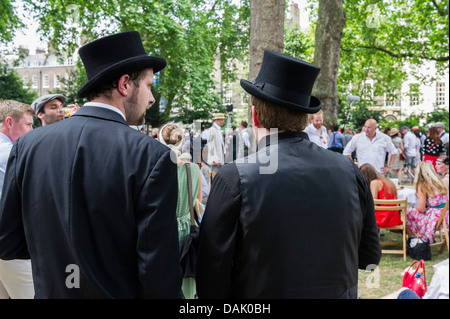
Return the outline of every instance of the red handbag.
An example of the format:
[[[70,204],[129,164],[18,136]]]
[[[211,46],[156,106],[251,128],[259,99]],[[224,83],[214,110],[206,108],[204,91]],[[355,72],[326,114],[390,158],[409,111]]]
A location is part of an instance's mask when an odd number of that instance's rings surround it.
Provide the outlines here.
[[[419,261],[414,261],[405,273],[403,279],[403,283],[402,287],[408,288],[416,292],[421,299],[425,294],[427,290],[426,278],[425,273],[425,263],[423,259]],[[416,264],[415,269],[413,266]]]

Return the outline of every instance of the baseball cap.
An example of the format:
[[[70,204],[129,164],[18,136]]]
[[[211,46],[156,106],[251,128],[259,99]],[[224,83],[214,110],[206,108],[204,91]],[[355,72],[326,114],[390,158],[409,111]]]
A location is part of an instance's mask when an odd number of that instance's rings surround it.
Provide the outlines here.
[[[42,109],[46,103],[52,100],[57,99],[62,103],[64,104],[66,100],[66,97],[60,94],[47,94],[49,95],[44,95],[35,100],[31,105],[35,112],[36,117],[38,114]]]

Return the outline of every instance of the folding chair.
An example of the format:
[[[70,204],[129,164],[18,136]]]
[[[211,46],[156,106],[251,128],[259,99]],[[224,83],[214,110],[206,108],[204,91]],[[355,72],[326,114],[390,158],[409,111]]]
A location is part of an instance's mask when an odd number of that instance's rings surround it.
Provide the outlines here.
[[[380,240],[382,246],[397,245],[402,245],[402,250],[386,249],[382,249],[382,253],[397,254],[403,254],[403,260],[406,261],[406,219],[407,203],[407,199],[406,199],[386,200],[374,199],[375,208],[375,212],[378,211],[397,211],[397,210],[401,212],[401,216],[402,224],[396,226],[383,228],[381,229],[394,230],[401,230],[402,236],[402,243],[383,242]],[[380,206],[382,205],[391,205],[389,206]]]
[[[446,244],[447,248],[447,249],[449,253],[449,231],[445,222],[444,218],[449,209],[449,201],[447,201],[447,202],[444,208],[443,208],[435,227],[435,240],[438,234],[440,240],[439,242],[435,242],[429,245],[432,247],[433,246],[441,246],[439,253],[440,254],[442,254]]]

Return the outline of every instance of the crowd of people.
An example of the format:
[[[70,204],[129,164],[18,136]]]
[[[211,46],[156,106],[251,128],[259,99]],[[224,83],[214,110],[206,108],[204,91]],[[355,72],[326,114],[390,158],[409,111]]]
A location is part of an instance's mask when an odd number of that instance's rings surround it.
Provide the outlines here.
[[[132,31],[107,36],[87,44],[78,50],[89,80],[77,94],[89,100],[82,108],[74,104],[70,119],[65,120],[61,111],[66,98],[59,94],[43,95],[29,106],[16,101],[0,101],[0,298],[357,298],[358,270],[380,263],[379,229],[399,222],[399,215],[375,215],[373,198],[396,198],[396,187],[388,177],[405,175],[413,177],[420,201],[416,210],[407,210],[411,232],[422,226],[418,213],[433,214],[448,197],[448,157],[439,157],[448,147],[448,133],[442,132],[442,122],[430,127],[429,133],[422,139],[403,127],[382,133],[374,119],[368,119],[360,133],[354,134],[347,127],[342,133],[337,125],[328,132],[323,123],[322,102],[310,93],[321,68],[280,53],[265,50],[260,72],[253,82],[241,80],[241,86],[251,97],[251,124],[244,121],[223,135],[226,114],[217,113],[203,131],[190,132],[174,122],[150,131],[150,137],[128,126],[143,124],[146,108],[155,102],[151,89],[154,74],[165,68],[166,60],[145,54],[139,33]],[[180,244],[190,232],[192,204],[199,229],[196,275],[183,278],[179,260]],[[309,266],[308,280],[298,276],[306,260]],[[33,114],[41,121],[42,127],[32,130]],[[120,53],[110,47],[124,48]]]

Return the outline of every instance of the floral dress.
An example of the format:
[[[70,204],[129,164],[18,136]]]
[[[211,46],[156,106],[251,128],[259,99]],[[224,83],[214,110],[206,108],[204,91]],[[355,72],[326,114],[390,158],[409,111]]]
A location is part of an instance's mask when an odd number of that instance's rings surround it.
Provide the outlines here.
[[[426,209],[424,213],[419,212],[416,208],[408,208],[407,213],[406,223],[412,232],[418,234],[420,239],[425,240],[429,239],[431,244],[434,242],[434,232],[436,223],[441,213],[444,206],[449,199],[449,195],[447,194],[445,195],[439,194],[433,197],[427,198]],[[448,210],[444,218],[445,222],[448,228],[449,222],[449,215]]]

